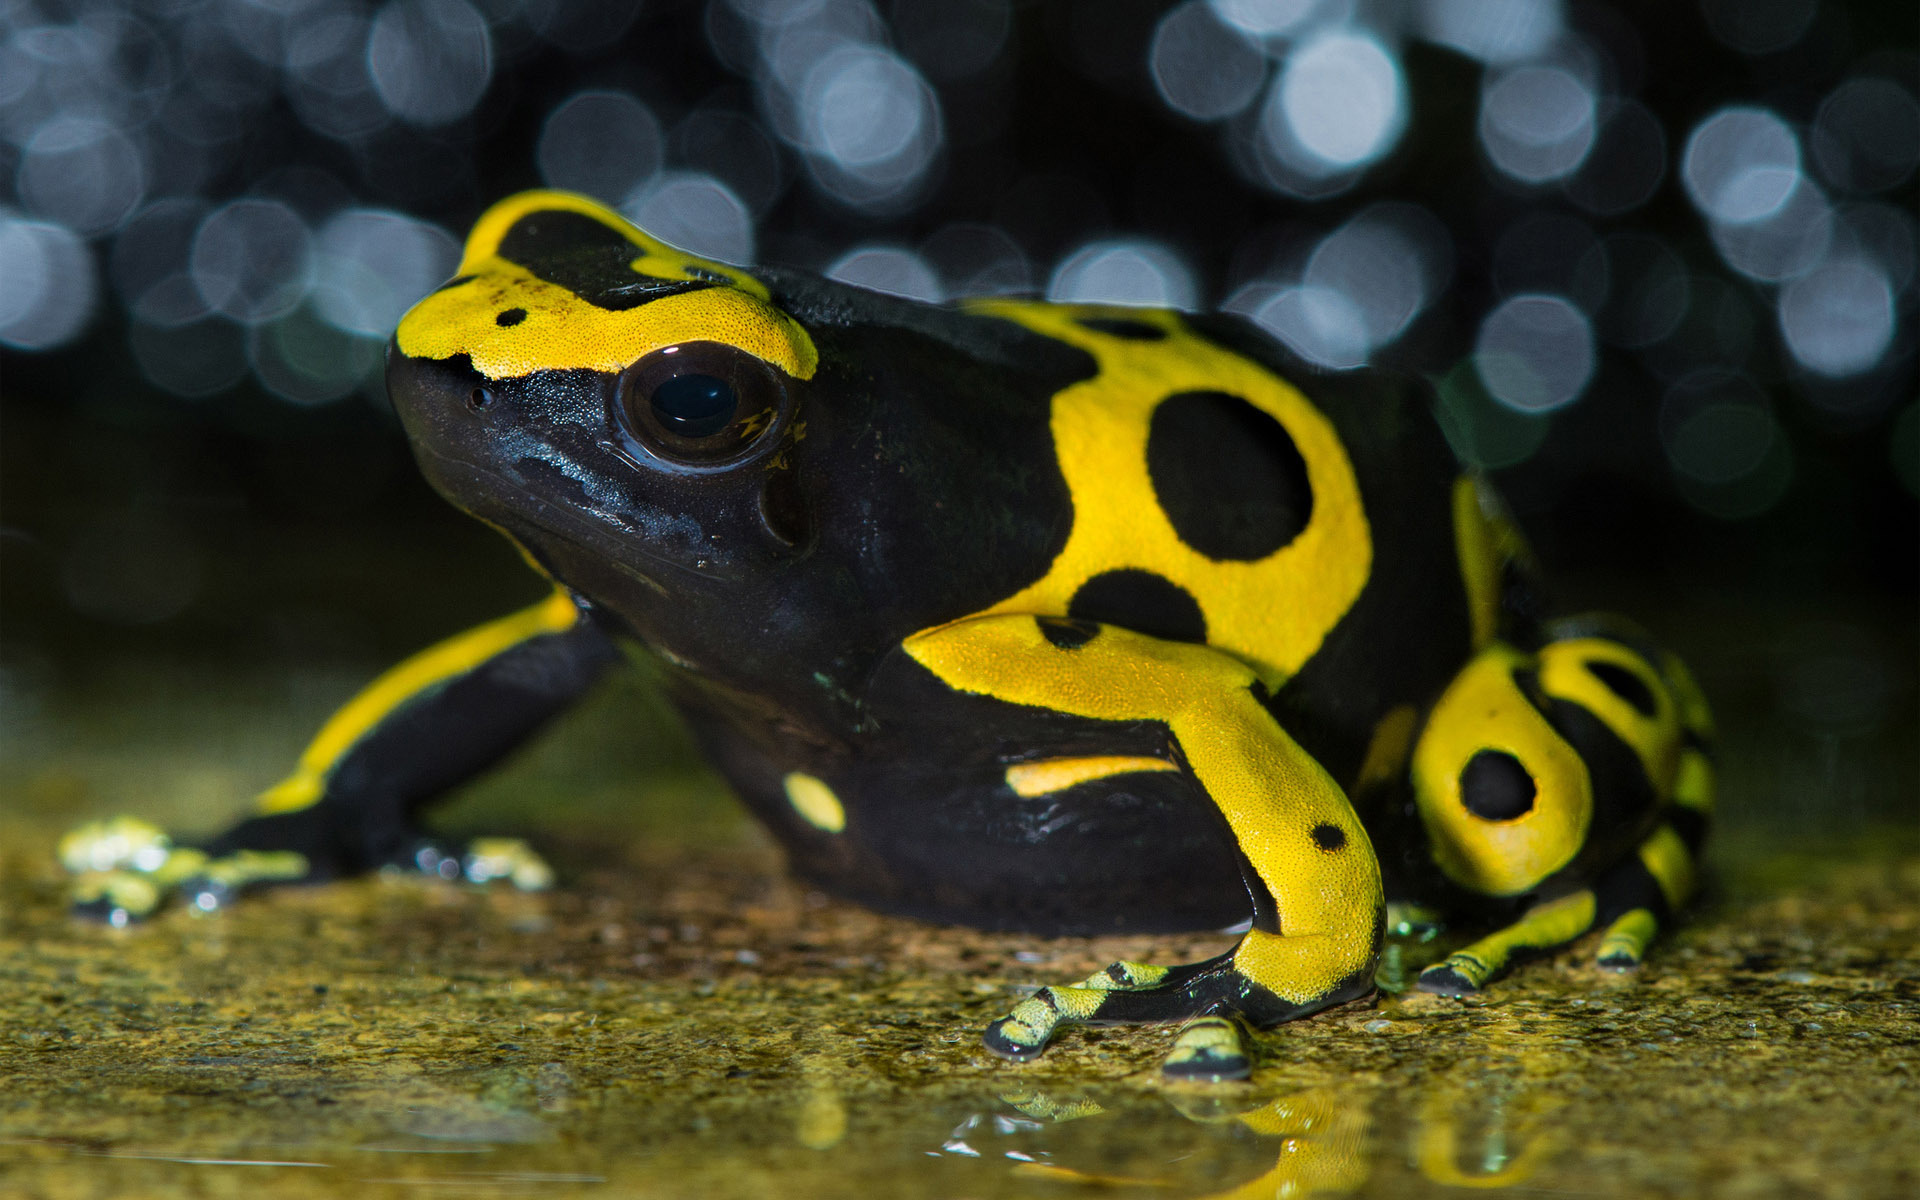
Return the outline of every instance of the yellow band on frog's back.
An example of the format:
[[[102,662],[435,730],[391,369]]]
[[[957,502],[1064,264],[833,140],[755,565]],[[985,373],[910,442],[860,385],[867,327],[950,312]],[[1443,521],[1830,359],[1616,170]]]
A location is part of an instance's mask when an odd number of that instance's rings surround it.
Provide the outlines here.
[[[750,353],[798,379],[812,377],[819,355],[807,331],[771,302],[767,286],[740,268],[693,255],[654,239],[609,209],[585,197],[558,191],[529,191],[507,198],[487,210],[470,234],[455,282],[421,300],[400,322],[395,343],[407,357],[441,360],[465,354],[478,372],[492,379],[518,378],[540,370],[586,369],[617,373],[654,350],[691,341],[721,342]],[[571,213],[593,220],[631,244],[635,255],[627,265],[637,279],[701,285],[621,309],[602,307],[500,254],[500,246],[518,222],[541,213]]]

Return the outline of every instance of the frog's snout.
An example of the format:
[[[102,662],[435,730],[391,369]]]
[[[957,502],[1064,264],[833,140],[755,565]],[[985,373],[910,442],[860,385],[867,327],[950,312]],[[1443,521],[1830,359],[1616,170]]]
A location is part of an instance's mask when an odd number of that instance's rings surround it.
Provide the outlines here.
[[[390,400],[409,430],[436,429],[447,420],[484,412],[496,403],[497,387],[472,367],[464,354],[447,359],[414,358],[403,353],[396,344],[389,344],[385,377]]]

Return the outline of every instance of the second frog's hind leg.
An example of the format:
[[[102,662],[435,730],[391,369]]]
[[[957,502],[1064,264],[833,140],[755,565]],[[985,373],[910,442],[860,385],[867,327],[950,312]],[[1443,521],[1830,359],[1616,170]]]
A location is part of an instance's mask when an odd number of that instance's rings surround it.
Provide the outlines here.
[[[988,1028],[984,1041],[996,1053],[1021,1061],[1038,1055],[1059,1027],[1074,1023],[1170,1022],[1210,1016],[1240,1017],[1260,1026],[1300,1017],[1369,993],[1385,925],[1380,873],[1365,833],[1341,789],[1267,712],[1250,668],[1208,647],[1156,639],[1111,626],[1027,614],[972,618],[914,635],[903,644],[908,654],[954,690],[1098,720],[1164,722],[1177,760],[1219,812],[1251,871],[1257,894],[1254,926],[1231,952],[1213,960],[1174,967],[1122,962],[1075,984],[1042,988]],[[1216,1029],[1201,1039],[1219,1053],[1222,1076],[1236,1067]]]
[[[1620,970],[1637,965],[1658,928],[1692,895],[1697,854],[1713,804],[1710,716],[1689,674],[1678,660],[1649,646],[1637,632],[1604,619],[1582,618],[1548,626],[1549,641],[1533,656],[1496,642],[1470,661],[1435,707],[1413,755],[1414,791],[1436,862],[1454,883],[1488,897],[1536,897],[1517,920],[1427,968],[1418,980],[1421,990],[1456,995],[1477,991],[1518,956],[1551,950],[1601,927],[1598,965]]]
[[[612,645],[569,593],[557,591],[540,604],[465,632],[407,659],[369,684],[322,727],[290,776],[261,795],[255,813],[199,845],[177,845],[154,826],[129,818],[93,823],[70,832],[60,843],[61,860],[76,876],[69,891],[75,911],[119,924],[150,915],[174,892],[200,910],[216,909],[244,891],[272,884],[323,881],[393,865],[447,878],[504,879],[529,888],[546,887],[552,872],[529,847],[515,839],[483,838],[458,847],[430,838],[416,824],[416,813],[427,802],[499,760],[590,687],[616,655]]]

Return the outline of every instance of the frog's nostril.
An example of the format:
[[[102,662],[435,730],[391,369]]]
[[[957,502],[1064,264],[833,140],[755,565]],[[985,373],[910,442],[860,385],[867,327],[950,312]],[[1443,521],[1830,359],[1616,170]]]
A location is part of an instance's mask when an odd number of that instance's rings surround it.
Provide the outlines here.
[[[494,403],[495,396],[492,390],[483,386],[476,386],[470,391],[466,402],[469,409],[476,413],[484,411]]]

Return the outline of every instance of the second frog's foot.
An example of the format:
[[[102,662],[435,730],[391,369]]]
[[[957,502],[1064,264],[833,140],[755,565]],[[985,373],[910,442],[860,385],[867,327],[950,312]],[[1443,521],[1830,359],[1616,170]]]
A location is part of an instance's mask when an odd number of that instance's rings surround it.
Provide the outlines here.
[[[552,887],[555,877],[552,867],[527,843],[519,838],[481,837],[461,845],[428,838],[414,840],[382,866],[382,872],[412,873],[448,881],[478,884],[506,882],[523,891],[542,891]]]
[[[269,884],[299,881],[310,876],[310,864],[304,855],[291,851],[242,850],[215,857],[198,848],[179,846],[161,829],[140,819],[125,816],[85,823],[62,837],[57,851],[61,862],[73,877],[68,887],[69,909],[78,916],[120,928],[150,918],[177,893],[193,911],[209,912],[224,906],[247,889]]]
[[[1161,1069],[1163,1078],[1170,1082],[1214,1083],[1240,1081],[1251,1077],[1252,1065],[1241,1026],[1229,1017],[1209,1016],[1192,1021],[1181,1030]]]

